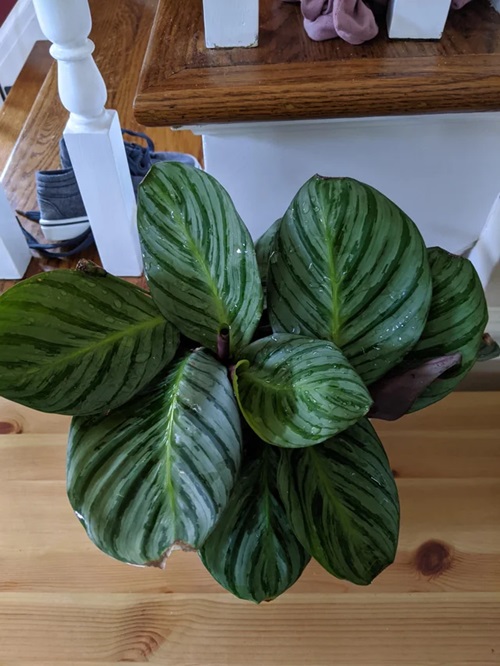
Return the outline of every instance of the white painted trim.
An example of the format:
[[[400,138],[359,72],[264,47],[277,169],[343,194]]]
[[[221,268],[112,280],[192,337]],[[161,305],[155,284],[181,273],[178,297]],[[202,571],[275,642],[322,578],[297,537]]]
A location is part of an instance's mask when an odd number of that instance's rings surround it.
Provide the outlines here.
[[[12,86],[25,63],[36,41],[44,39],[35,14],[32,0],[19,0],[16,4],[0,29],[0,83],[3,87]]]
[[[500,307],[489,307],[489,321],[486,330],[492,337],[492,338],[498,342],[500,342]]]
[[[255,47],[258,43],[259,23],[259,0],[203,0],[205,36],[205,41],[207,48]]]
[[[265,121],[242,123],[227,123],[200,125],[185,125],[173,128],[177,130],[188,130],[197,135],[210,136],[219,136],[240,135],[244,133],[249,137],[256,135],[271,128],[293,132],[299,132],[316,130],[323,131],[325,127],[334,125],[351,126],[354,132],[358,131],[360,123],[365,127],[378,127],[386,125],[396,125],[411,128],[416,126],[421,127],[429,124],[433,124],[436,120],[445,118],[447,124],[461,123],[482,124],[489,122],[499,123],[500,119],[500,112],[474,112],[468,113],[432,114],[418,115],[361,117],[353,118],[313,119],[286,121]]]
[[[488,286],[494,271],[500,260],[500,194],[495,200],[485,224],[476,243],[468,255],[468,257],[475,267],[484,288]]]
[[[441,39],[451,5],[451,0],[389,0],[387,19],[388,35],[390,39]]]

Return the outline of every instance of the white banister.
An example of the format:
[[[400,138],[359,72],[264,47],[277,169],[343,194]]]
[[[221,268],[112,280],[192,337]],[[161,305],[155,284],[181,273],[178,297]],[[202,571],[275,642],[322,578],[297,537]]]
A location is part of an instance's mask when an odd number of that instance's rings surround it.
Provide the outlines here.
[[[14,214],[11,208],[2,185],[0,182],[0,279],[18,279],[22,278],[30,261],[31,256],[28,246]]]
[[[452,0],[389,0],[387,19],[389,37],[393,39],[440,39],[446,23]]]
[[[51,54],[58,62],[58,79],[60,100],[70,114],[64,133],[65,139],[78,184],[103,265],[111,273],[124,276],[136,276],[142,273],[142,263],[137,231],[135,199],[117,112],[104,109],[107,97],[106,86],[92,56],[95,44],[88,38],[91,28],[91,16],[88,0],[33,0],[35,9],[42,31],[52,43]]]
[[[205,35],[206,48],[252,47],[257,46],[259,29],[259,0],[203,0]]]

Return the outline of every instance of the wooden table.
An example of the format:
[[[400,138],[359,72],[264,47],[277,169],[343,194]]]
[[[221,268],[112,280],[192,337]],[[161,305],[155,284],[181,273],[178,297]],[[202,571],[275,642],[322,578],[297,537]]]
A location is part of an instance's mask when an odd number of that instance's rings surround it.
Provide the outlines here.
[[[358,588],[332,578],[312,563],[294,588],[274,603],[257,606],[236,600],[219,588],[202,567],[196,555],[175,553],[165,572],[128,567],[104,556],[90,543],[70,508],[65,495],[65,442],[69,419],[37,413],[0,400],[0,665],[5,666],[74,666],[116,664],[128,661],[180,666],[454,666],[500,664],[500,393],[459,393],[430,409],[399,422],[378,426],[398,480],[402,504],[401,542],[396,563],[369,588]]]

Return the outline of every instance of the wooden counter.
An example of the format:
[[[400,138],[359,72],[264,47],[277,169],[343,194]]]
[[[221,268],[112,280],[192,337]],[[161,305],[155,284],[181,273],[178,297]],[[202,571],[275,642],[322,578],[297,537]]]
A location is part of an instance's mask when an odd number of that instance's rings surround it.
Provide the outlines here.
[[[366,44],[354,47],[338,39],[320,43],[311,41],[304,32],[299,7],[276,0],[261,0],[260,40],[258,48],[207,50],[204,45],[202,3],[198,0],[160,0],[135,101],[135,114],[138,121],[147,126],[169,125],[174,126],[253,121],[376,116],[465,111],[500,110],[500,15],[490,7],[488,0],[476,0],[461,11],[451,13],[442,41],[389,41],[383,29],[376,39]]]
[[[181,666],[480,666],[500,663],[500,393],[459,393],[430,409],[398,423],[378,426],[398,480],[402,506],[401,542],[396,563],[369,588],[358,588],[330,577],[317,564],[311,564],[299,582],[277,602],[257,606],[236,600],[220,589],[203,569],[196,555],[175,553],[165,572],[128,567],[104,556],[91,544],[71,510],[65,495],[65,444],[68,418],[42,415],[0,399],[0,665],[5,666],[77,666],[134,662]]]

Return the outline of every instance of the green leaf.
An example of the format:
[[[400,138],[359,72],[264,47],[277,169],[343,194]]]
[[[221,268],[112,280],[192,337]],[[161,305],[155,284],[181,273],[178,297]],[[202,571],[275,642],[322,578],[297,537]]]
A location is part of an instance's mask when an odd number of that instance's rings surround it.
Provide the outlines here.
[[[268,276],[269,262],[273,249],[274,241],[281,222],[281,218],[274,222],[272,226],[257,240],[255,247],[257,261],[263,289],[265,296],[267,293],[267,288]]]
[[[279,457],[277,449],[264,445],[257,456],[244,462],[241,475],[233,490],[229,503],[219,522],[200,552],[203,563],[215,579],[226,589],[239,598],[258,603],[275,599],[293,585],[300,576],[310,559],[310,555],[303,549],[293,533],[286,517],[285,510],[276,488],[276,474]]]
[[[372,401],[367,389],[341,352],[330,342],[285,334],[276,334],[253,343],[241,352],[242,360],[236,365],[233,375],[233,384],[241,410],[247,422],[262,440],[275,445],[294,448],[314,445],[347,428],[368,412]]]
[[[199,549],[212,530],[226,505],[239,470],[241,457],[241,434],[238,410],[225,368],[204,350],[198,350],[187,355],[172,368],[166,378],[128,404],[106,416],[73,419],[70,435],[67,468],[68,497],[92,541],[108,555],[131,564],[164,566],[166,558],[174,548]]]
[[[468,373],[476,361],[482,342],[483,335],[488,319],[488,310],[483,288],[474,266],[468,259],[451,254],[438,247],[429,249],[429,259],[431,267],[433,283],[433,294],[429,316],[423,333],[417,344],[403,361],[404,367],[413,367],[437,357],[461,353],[461,362],[431,384],[414,403],[410,411],[417,411],[440,400],[452,392]]]
[[[283,451],[278,474],[278,487],[294,532],[306,550],[328,571],[335,576],[362,585],[368,584],[385,568],[393,562],[397,547],[399,528],[399,504],[397,491],[389,464],[382,445],[369,421],[364,419],[348,430],[318,446],[296,451]]]
[[[145,272],[153,298],[164,315],[175,324],[184,335],[216,351],[219,333],[223,329],[230,328],[230,344],[232,354],[250,341],[262,313],[263,297],[253,243],[228,194],[215,179],[202,171],[182,164],[162,162],[153,167],[139,188],[138,209],[138,225],[145,261]]]
[[[38,410],[66,414],[88,414],[116,408],[131,398],[155,377],[172,360],[179,341],[178,333],[161,315],[148,295],[139,288],[105,273],[61,270],[41,274],[19,283],[0,296],[0,395]]]
[[[431,278],[425,246],[417,227],[395,204],[373,188],[349,178],[324,178],[316,175],[302,187],[282,220],[273,246],[268,283],[268,302],[274,332],[287,332],[331,340],[340,347],[366,384],[372,383],[397,364],[417,342],[423,330],[429,309],[431,294]]]

